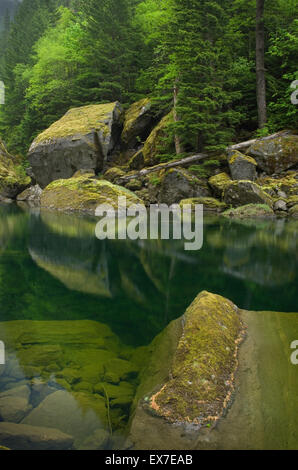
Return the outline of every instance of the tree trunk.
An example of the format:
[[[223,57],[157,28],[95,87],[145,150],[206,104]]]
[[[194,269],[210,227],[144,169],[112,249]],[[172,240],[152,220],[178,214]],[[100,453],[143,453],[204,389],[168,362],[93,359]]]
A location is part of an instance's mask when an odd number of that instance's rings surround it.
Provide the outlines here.
[[[259,128],[263,128],[267,121],[266,96],[266,90],[265,67],[265,43],[264,20],[264,8],[265,0],[257,0],[256,19],[256,64],[257,86],[257,96],[258,114],[258,118]]]
[[[179,122],[179,117],[177,113],[178,92],[178,79],[175,80],[174,89],[174,108],[173,113],[174,121],[175,123]],[[179,136],[175,133],[174,140],[176,152],[177,156],[178,155],[184,152],[183,145],[182,147],[181,141]]]

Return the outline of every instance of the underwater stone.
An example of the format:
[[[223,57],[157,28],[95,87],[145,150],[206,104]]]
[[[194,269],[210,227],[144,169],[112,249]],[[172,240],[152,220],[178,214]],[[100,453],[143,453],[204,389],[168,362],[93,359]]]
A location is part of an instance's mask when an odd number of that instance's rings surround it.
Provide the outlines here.
[[[4,422],[0,422],[0,442],[6,446],[13,450],[66,450],[71,448],[73,443],[73,438],[70,436],[56,429],[52,429],[44,427],[40,427]]]

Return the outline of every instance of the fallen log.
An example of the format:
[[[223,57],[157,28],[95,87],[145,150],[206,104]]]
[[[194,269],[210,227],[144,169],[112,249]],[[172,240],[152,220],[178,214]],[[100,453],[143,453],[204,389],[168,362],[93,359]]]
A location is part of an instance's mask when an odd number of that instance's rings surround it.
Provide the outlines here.
[[[163,169],[167,169],[190,164],[204,159],[211,156],[208,154],[202,153],[198,154],[178,160],[172,161],[143,169],[136,173],[131,175],[123,176],[118,180],[120,184],[146,175]],[[226,151],[237,150],[249,147],[258,141],[263,141],[270,140],[282,136],[288,135],[291,131],[281,131],[262,138],[253,139],[233,145],[226,148]]]
[[[246,148],[252,145],[258,141],[265,141],[282,136],[285,136],[289,134],[291,132],[289,131],[281,131],[262,138],[259,138],[253,139],[243,142],[227,147],[227,151],[233,150],[237,150],[241,149]]]
[[[143,169],[136,173],[132,175],[123,176],[119,178],[119,182],[123,182],[138,178],[138,177],[145,176],[153,172],[159,171],[163,169],[167,169],[179,166],[182,166],[196,162],[211,156],[207,154],[198,154],[196,155],[195,155],[178,160],[172,161],[167,163],[163,163],[155,166]]]

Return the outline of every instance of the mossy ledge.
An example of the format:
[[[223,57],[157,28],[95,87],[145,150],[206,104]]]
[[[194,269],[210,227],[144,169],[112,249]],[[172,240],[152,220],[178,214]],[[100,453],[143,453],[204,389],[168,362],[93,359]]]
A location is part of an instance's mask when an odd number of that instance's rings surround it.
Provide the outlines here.
[[[143,406],[151,413],[163,418],[170,423],[181,424],[189,424],[201,426],[209,426],[217,422],[228,406],[234,389],[234,378],[238,363],[238,350],[245,333],[245,328],[241,320],[237,306],[230,301],[218,295],[203,291],[197,297],[186,311],[183,320],[183,331],[174,354],[168,380],[161,386],[151,392],[144,400]]]

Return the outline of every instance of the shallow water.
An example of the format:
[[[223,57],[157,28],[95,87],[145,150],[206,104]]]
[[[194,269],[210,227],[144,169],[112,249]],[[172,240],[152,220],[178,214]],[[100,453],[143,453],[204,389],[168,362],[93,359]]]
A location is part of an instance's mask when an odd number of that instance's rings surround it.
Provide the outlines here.
[[[240,307],[251,310],[297,311],[298,260],[297,251],[298,222],[284,220],[237,223],[214,217],[205,220],[203,249],[196,252],[185,252],[183,241],[171,240],[135,241],[98,241],[94,234],[96,221],[92,218],[73,216],[35,210],[28,211],[14,206],[1,206],[0,212],[0,338],[6,345],[6,365],[0,367],[0,400],[0,415],[2,419],[30,425],[55,428],[74,437],[76,448],[116,448],[121,446],[133,398],[138,382],[138,374],[148,358],[147,346],[170,321],[180,316],[197,294],[203,289],[228,297]],[[272,361],[270,370],[273,378],[283,381],[283,400],[291,399],[291,410],[297,414],[298,405],[284,381],[284,377],[298,377],[298,369],[287,360],[284,364],[284,376],[280,378],[278,361]],[[267,331],[273,330],[269,340],[259,335],[259,345],[269,343],[271,338],[278,356],[283,353],[281,343],[273,338],[276,333],[276,320],[269,320]],[[273,435],[272,442],[278,441],[278,436],[286,433],[286,421],[273,420],[273,425],[264,432],[264,436]],[[290,338],[291,328],[286,328],[281,320],[279,324],[279,336],[286,344],[298,338]],[[265,404],[274,410],[283,409],[277,396]],[[272,381],[263,379],[261,372],[263,393],[272,388]],[[56,446],[66,445],[61,436],[56,437]]]

